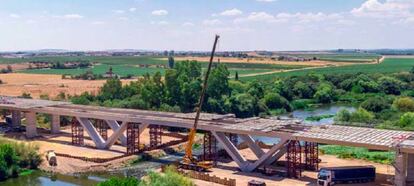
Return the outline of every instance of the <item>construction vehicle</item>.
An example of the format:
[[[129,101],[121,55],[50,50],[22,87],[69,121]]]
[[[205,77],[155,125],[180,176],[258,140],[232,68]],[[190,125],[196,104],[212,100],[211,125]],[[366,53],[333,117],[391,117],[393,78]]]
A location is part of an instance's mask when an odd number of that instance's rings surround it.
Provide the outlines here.
[[[198,104],[195,118],[193,127],[190,130],[188,137],[188,141],[186,145],[185,152],[185,154],[183,158],[179,163],[178,167],[183,169],[201,171],[207,171],[213,167],[213,162],[209,161],[201,161],[196,158],[198,157],[193,156],[192,151],[193,146],[196,134],[198,122],[199,120],[205,95],[206,90],[207,88],[208,80],[212,65],[215,52],[219,36],[217,35],[216,34],[214,43],[209,62],[208,68],[206,72],[204,80],[203,85]]]

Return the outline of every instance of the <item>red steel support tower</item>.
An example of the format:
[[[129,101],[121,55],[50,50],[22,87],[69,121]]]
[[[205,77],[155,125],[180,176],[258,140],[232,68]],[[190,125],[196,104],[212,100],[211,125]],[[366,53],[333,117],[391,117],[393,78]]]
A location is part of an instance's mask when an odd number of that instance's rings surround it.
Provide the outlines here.
[[[139,153],[140,151],[140,138],[139,123],[128,123],[127,126],[127,155]]]
[[[286,159],[287,173],[287,177],[294,178],[300,178],[301,176],[302,169],[301,164],[301,147],[300,142],[295,140],[291,140],[287,145]]]
[[[81,146],[84,145],[84,131],[82,126],[79,122],[74,116],[71,121],[72,137],[72,143],[73,145],[77,145]]]

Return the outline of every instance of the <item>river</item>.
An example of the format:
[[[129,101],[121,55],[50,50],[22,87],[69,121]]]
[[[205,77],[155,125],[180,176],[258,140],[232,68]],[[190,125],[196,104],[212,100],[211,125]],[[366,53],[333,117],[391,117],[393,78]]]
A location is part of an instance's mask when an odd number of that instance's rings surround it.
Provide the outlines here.
[[[113,176],[132,176],[141,177],[146,174],[148,170],[160,168],[159,167],[163,164],[174,162],[180,160],[183,154],[179,153],[168,155],[156,160],[142,162],[132,166],[115,171],[111,171],[103,173],[93,173],[77,175],[67,175],[46,173],[41,171],[34,171],[32,174],[10,179],[0,183],[3,186],[21,186],[25,185],[36,186],[71,186],[75,185],[86,186],[92,186]],[[305,124],[313,125],[330,124],[334,123],[333,117],[322,119],[319,121],[307,121],[306,118],[311,116],[326,115],[335,115],[340,109],[346,109],[350,111],[354,111],[355,107],[347,105],[326,105],[310,110],[297,110],[289,114],[295,118],[304,120]],[[276,143],[279,139],[264,137],[253,137],[255,138],[269,144]]]

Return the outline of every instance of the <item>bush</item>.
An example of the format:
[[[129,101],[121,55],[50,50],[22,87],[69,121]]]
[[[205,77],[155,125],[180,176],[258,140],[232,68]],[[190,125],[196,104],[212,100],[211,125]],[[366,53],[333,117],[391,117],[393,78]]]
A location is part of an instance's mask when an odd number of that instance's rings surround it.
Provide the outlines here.
[[[141,182],[137,179],[133,177],[127,178],[120,178],[114,177],[98,184],[97,186],[138,186],[140,183]]]
[[[288,112],[292,111],[292,106],[290,105],[288,100],[276,93],[269,93],[264,96],[264,101],[267,107],[271,109],[279,109],[283,108],[287,110]]]
[[[362,108],[358,108],[357,111],[352,113],[351,115],[350,122],[368,123],[372,123],[374,119],[375,115],[366,110]]]
[[[341,109],[336,115],[334,119],[334,121],[338,121],[349,122],[351,118],[351,112],[346,109]]]
[[[193,186],[196,185],[188,178],[180,174],[175,171],[174,167],[167,167],[165,173],[163,174],[152,172],[150,172],[148,176],[149,178],[148,180],[144,180],[140,185],[147,186]]]
[[[399,121],[399,125],[401,128],[414,129],[414,113],[412,112],[408,112],[404,114],[403,114],[400,119]]]
[[[375,112],[380,112],[391,107],[390,103],[382,97],[376,96],[378,97],[373,97],[369,98],[365,101],[361,103],[361,107],[368,111]]]
[[[408,97],[402,97],[404,98],[399,98],[397,99],[393,102],[393,106],[400,111],[405,112],[414,112],[414,100]]]

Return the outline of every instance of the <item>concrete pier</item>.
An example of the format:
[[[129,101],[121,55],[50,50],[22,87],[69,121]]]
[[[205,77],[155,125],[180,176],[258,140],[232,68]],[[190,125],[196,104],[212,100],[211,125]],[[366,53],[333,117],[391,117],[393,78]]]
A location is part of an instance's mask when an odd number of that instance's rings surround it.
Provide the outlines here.
[[[17,128],[21,126],[21,112],[16,110],[13,110],[12,113],[12,126],[13,128]]]
[[[52,114],[51,128],[51,132],[52,134],[56,134],[60,133],[60,115],[55,115],[57,114],[53,115]]]
[[[36,116],[36,112],[27,112],[25,113],[26,119],[26,134],[27,138],[32,138],[37,136],[37,127]]]

